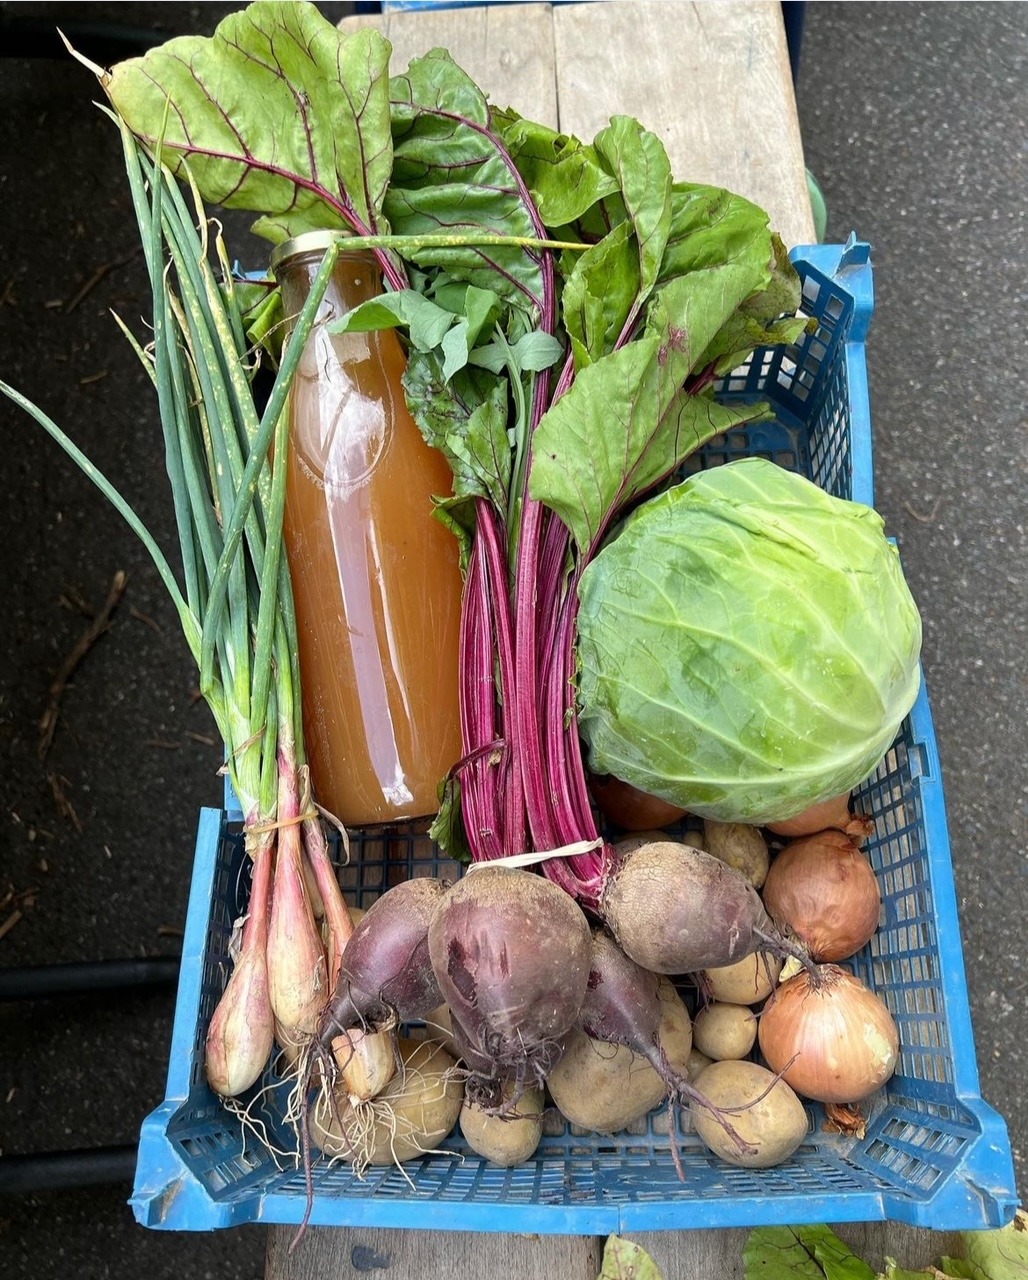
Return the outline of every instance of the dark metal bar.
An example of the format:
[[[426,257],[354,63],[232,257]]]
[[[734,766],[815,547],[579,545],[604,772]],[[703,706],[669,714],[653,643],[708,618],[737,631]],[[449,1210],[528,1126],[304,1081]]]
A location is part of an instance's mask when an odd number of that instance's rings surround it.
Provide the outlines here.
[[[132,1181],[136,1165],[137,1149],[135,1145],[124,1145],[39,1154],[0,1157],[0,1195],[11,1195]]]
[[[33,1000],[137,988],[175,985],[177,981],[180,963],[179,957],[158,957],[146,959],[124,959],[5,969],[0,969],[0,1001]]]

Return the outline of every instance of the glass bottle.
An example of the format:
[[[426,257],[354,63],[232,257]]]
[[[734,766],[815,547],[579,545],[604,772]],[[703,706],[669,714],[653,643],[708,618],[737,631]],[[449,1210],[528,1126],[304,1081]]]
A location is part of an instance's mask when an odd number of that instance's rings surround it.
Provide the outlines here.
[[[427,445],[407,409],[401,382],[406,360],[395,331],[331,334],[326,326],[358,304],[383,292],[380,269],[371,252],[343,247],[291,390],[285,538],[297,613],[305,737],[316,798],[346,825],[371,825],[435,813],[438,783],[459,758],[458,650],[462,583],[455,538],[432,516],[432,497],[449,495],[453,479],[443,455]],[[271,256],[288,320],[298,315],[334,233],[312,232],[285,243]]]

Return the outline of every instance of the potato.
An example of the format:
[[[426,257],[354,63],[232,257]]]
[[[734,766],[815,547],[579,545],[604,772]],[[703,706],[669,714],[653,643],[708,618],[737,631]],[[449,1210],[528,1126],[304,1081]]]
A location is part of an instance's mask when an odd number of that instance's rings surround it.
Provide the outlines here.
[[[570,1123],[595,1132],[612,1133],[624,1128],[656,1106],[666,1095],[664,1082],[645,1058],[626,1047],[599,1042],[577,1029],[569,1036],[564,1056],[547,1077],[547,1086],[555,1105]],[[691,1022],[687,1011],[672,983],[663,977],[657,986],[662,1008],[660,1034],[669,1063],[674,1070],[686,1075],[692,1044]]]
[[[693,1036],[695,1047],[715,1061],[744,1058],[752,1049],[757,1035],[757,1022],[752,1010],[745,1006],[728,1003],[714,1003],[699,1011],[693,1023]]]
[[[547,1077],[547,1086],[554,1103],[568,1121],[587,1130],[604,1133],[619,1131],[645,1114],[660,1102],[666,1092],[663,1082],[646,1060],[626,1047],[594,1040],[577,1028],[568,1037],[564,1055]]]
[[[427,1037],[441,1044],[454,1058],[459,1059],[461,1055],[460,1050],[453,1037],[452,1018],[448,1005],[444,1003],[429,1013],[425,1019],[425,1031]]]
[[[641,846],[657,842],[680,842],[677,837],[672,836],[663,831],[655,830],[647,830],[626,836],[615,843],[614,848],[619,855],[625,856]]]
[[[516,1104],[517,1119],[490,1115],[465,1098],[460,1114],[460,1126],[465,1139],[475,1152],[493,1164],[509,1167],[523,1163],[532,1157],[539,1143],[542,1132],[543,1095],[541,1089],[531,1088],[526,1090]],[[504,1082],[502,1096],[506,1102],[513,1096],[514,1088],[513,1082]]]
[[[707,1066],[711,1065],[712,1059],[694,1047],[690,1053],[687,1066],[687,1077],[690,1083],[695,1083],[695,1080],[698,1076]]]
[[[751,1168],[765,1168],[784,1162],[798,1148],[808,1132],[807,1115],[801,1102],[791,1088],[767,1069],[752,1062],[717,1061],[702,1072],[694,1085],[713,1105],[725,1108],[744,1108],[730,1113],[726,1118],[742,1139],[756,1149],[752,1154],[741,1153],[718,1122],[707,1109],[694,1102],[690,1109],[694,1127],[707,1147],[730,1164]]]
[[[755,1005],[769,996],[781,972],[782,962],[779,958],[765,953],[755,953],[732,965],[702,971],[713,999],[741,1005]]]
[[[413,1159],[434,1148],[452,1131],[459,1117],[463,1098],[463,1085],[453,1059],[439,1044],[399,1039],[402,1068],[373,1100],[351,1105],[344,1088],[337,1087],[333,1095],[334,1105],[320,1094],[311,1112],[311,1137],[316,1146],[328,1155],[349,1158],[358,1172],[369,1165],[385,1166]]]
[[[736,869],[747,878],[756,890],[761,887],[767,875],[770,863],[769,852],[763,836],[758,828],[743,824],[718,822],[705,819],[704,824],[707,852]]]
[[[660,1028],[660,1037],[670,1065],[677,1071],[686,1071],[692,1047],[692,1023],[689,1013],[673,983],[668,978],[661,976],[658,982],[658,995],[662,1008]]]

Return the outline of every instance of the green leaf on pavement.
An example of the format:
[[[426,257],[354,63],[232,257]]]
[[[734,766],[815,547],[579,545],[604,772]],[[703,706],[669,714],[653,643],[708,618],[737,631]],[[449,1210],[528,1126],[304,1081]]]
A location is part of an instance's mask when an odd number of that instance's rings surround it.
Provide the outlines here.
[[[743,1255],[745,1280],[876,1280],[874,1271],[864,1262],[827,1226],[814,1226],[758,1228],[748,1238]]]
[[[617,1235],[608,1236],[605,1244],[602,1262],[602,1268],[597,1280],[663,1280],[662,1275],[652,1257],[638,1245]]]
[[[1002,1229],[978,1232],[961,1232],[966,1254],[966,1260],[971,1269],[969,1273],[973,1280],[1028,1280],[1028,1214],[1023,1210],[1019,1210],[1010,1224]]]

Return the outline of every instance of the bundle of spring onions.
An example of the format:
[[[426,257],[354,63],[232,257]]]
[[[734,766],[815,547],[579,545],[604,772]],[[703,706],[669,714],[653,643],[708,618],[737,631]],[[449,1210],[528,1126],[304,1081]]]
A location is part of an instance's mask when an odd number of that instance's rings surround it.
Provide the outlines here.
[[[159,157],[142,151],[120,120],[126,168],[153,293],[153,338],[145,350],[122,323],[157,392],[181,558],[180,573],[176,573],[129,503],[44,412],[4,383],[0,390],[34,417],[116,507],[144,543],[171,597],[199,671],[200,687],[223,737],[227,770],[244,812],[246,847],[253,864],[251,900],[235,949],[236,963],[211,1024],[207,1042],[207,1076],[215,1091],[234,1099],[258,1081],[277,1043],[287,1050],[309,1040],[338,977],[341,953],[353,927],[336,878],[305,761],[295,623],[288,567],[282,551],[288,390],[334,266],[335,249],[329,249],[275,378],[264,412],[259,413],[252,385],[257,363],[248,348],[242,312],[219,231],[213,244],[224,271],[220,283],[210,262],[207,218],[194,187],[195,211]],[[358,1072],[363,1054],[381,1053],[381,1045],[358,1048],[352,1069]]]

